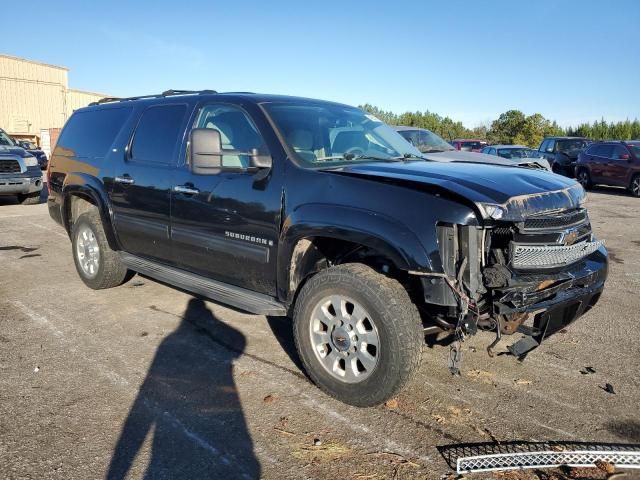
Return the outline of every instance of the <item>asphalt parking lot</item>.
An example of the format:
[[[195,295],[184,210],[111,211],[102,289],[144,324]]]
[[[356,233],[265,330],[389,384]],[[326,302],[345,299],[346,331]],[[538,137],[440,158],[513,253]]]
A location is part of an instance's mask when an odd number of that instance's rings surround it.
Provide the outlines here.
[[[451,456],[466,445],[546,441],[640,443],[640,365],[638,323],[640,280],[640,201],[617,189],[590,191],[588,205],[596,234],[607,242],[611,258],[609,282],[598,306],[564,332],[552,337],[520,364],[507,354],[489,358],[484,349],[493,337],[483,333],[466,342],[462,376],[452,378],[447,369],[448,348],[438,343],[424,349],[421,371],[397,399],[377,408],[362,409],[346,406],[321,393],[304,377],[293,347],[288,319],[247,315],[139,276],[117,289],[94,291],[87,289],[76,274],[66,233],[49,218],[45,204],[25,207],[0,196],[0,474],[2,478],[92,479],[99,478],[325,478],[371,479],[392,478],[438,478],[450,471]],[[505,337],[496,350],[501,351],[516,338]]]

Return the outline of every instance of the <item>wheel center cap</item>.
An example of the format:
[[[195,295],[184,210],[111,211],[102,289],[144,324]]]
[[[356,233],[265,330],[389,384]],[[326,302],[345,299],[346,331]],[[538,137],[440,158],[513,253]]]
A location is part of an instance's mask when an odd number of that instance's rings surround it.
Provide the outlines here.
[[[351,346],[351,339],[347,331],[343,328],[336,328],[331,335],[332,341],[337,350],[341,352],[344,352],[349,350]]]

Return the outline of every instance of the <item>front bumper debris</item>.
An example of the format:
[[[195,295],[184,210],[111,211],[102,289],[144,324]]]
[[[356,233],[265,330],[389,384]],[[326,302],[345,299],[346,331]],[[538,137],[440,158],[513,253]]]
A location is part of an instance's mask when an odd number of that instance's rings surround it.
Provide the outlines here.
[[[464,457],[457,458],[457,474],[496,471],[547,468],[553,468],[562,466],[587,468],[596,466],[601,463],[610,464],[618,468],[640,469],[640,450],[573,450],[565,451],[548,451],[504,453]]]

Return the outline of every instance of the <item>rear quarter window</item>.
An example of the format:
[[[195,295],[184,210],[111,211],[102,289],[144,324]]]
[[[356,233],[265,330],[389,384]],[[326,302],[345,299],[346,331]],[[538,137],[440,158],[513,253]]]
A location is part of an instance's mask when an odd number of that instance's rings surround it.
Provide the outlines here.
[[[56,154],[81,158],[96,158],[105,156],[114,142],[117,135],[133,110],[129,107],[123,107],[75,112],[67,122],[56,145]]]

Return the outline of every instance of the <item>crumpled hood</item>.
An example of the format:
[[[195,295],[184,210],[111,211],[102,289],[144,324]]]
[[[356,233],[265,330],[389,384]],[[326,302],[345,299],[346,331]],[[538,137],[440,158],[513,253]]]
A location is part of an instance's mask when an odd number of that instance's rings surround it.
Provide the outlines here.
[[[541,214],[547,211],[577,208],[584,200],[584,190],[576,181],[547,171],[509,166],[491,165],[480,163],[446,163],[423,161],[389,163],[371,163],[348,165],[326,169],[325,171],[347,175],[367,177],[371,179],[390,178],[416,186],[435,187],[463,197],[477,205],[482,204],[502,205],[506,212],[504,219],[519,220],[527,216]]]
[[[449,151],[432,153],[423,153],[423,156],[432,160],[442,162],[460,162],[481,163],[499,165],[505,165],[509,166],[518,165],[537,164],[546,167],[546,165],[540,162],[539,159],[533,158],[527,158],[507,159],[499,156],[465,151],[453,150]]]
[[[34,156],[21,147],[7,146],[2,145],[0,148],[0,156],[5,155],[11,155],[18,156],[22,158]]]

